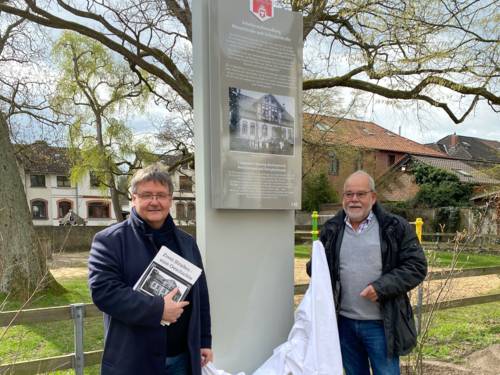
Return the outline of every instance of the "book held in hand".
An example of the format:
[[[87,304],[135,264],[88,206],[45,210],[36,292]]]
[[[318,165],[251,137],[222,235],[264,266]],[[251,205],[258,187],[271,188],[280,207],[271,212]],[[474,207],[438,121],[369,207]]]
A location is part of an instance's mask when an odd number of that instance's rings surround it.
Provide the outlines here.
[[[163,245],[157,254],[134,286],[134,290],[139,291],[147,295],[163,297],[175,288],[179,290],[173,298],[174,301],[179,302],[184,300],[192,287],[201,274],[202,269],[193,264],[175,253]],[[162,324],[169,324],[162,321]]]

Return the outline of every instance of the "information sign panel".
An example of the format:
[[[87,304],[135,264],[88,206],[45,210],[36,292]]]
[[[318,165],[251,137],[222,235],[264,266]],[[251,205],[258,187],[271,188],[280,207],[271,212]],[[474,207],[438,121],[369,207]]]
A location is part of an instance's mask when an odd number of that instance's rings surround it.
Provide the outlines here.
[[[302,75],[302,15],[273,6],[273,0],[212,0],[210,12],[210,125],[211,129],[212,207],[217,208],[248,209],[299,209],[301,198],[301,181],[302,99],[301,95]]]

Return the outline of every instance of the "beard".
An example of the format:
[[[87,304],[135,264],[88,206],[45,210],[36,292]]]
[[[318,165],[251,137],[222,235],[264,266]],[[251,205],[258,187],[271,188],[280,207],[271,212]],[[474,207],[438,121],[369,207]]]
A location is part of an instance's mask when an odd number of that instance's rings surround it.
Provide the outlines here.
[[[369,214],[371,208],[365,208],[361,205],[347,205],[344,209],[346,213],[346,214],[351,222],[360,222],[364,220]]]

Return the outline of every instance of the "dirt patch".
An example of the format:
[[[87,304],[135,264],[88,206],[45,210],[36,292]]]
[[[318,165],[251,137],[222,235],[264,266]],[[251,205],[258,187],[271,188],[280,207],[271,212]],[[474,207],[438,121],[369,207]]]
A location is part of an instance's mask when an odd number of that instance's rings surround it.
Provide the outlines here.
[[[486,275],[482,276],[453,279],[445,287],[444,280],[437,280],[424,283],[424,304],[436,299],[440,290],[443,290],[439,300],[452,300],[488,294],[490,292],[500,290],[500,275]],[[496,375],[500,374],[500,345],[493,345],[485,349],[474,353],[467,357],[463,365],[458,365],[437,361],[424,361],[423,366],[423,373],[427,375]],[[307,259],[295,259],[295,284],[309,284],[309,277],[306,272],[306,267]],[[299,304],[303,296],[294,296],[295,305]],[[412,292],[413,304],[415,301],[417,292]],[[441,269],[430,269],[433,271],[437,271]]]
[[[424,361],[423,366],[423,373],[427,375],[498,375],[500,367],[500,345],[497,344],[476,352],[467,357],[464,365],[458,365],[436,361]]]
[[[52,258],[48,260],[48,264],[51,269],[54,269],[64,267],[87,267],[88,262],[89,252],[85,252],[67,253],[63,252],[59,253],[53,253]]]
[[[59,253],[53,254],[52,259],[48,260],[48,264],[52,274],[56,279],[64,278],[81,277],[86,277],[88,273],[88,268],[87,268],[89,252],[82,252],[80,253]]]
[[[453,300],[468,297],[472,297],[486,294],[491,291],[500,289],[500,275],[487,275],[481,276],[453,279],[446,286],[443,279],[424,283],[425,292],[424,297],[424,304],[435,299],[440,290],[442,290],[440,300]],[[307,259],[295,259],[295,284],[306,284],[310,282],[306,272],[306,267]],[[436,271],[440,269],[432,269],[429,271]],[[415,298],[416,293],[413,293]]]
[[[61,267],[63,268],[51,269],[52,276],[53,275],[56,279],[71,278],[80,278],[87,277],[88,273],[88,269],[85,267]]]
[[[466,363],[467,367],[479,372],[474,372],[477,373],[481,372],[484,374],[498,374],[500,371],[500,344],[496,344],[491,346],[487,348],[476,352],[472,354],[467,358]]]

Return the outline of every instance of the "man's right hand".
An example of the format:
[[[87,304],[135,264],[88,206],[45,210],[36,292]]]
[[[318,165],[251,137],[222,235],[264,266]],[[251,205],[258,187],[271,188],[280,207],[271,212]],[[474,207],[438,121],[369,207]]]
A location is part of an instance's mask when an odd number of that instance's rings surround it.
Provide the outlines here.
[[[173,298],[177,292],[179,288],[174,288],[173,290],[164,296],[164,308],[162,318],[162,320],[167,322],[172,323],[176,322],[183,312],[185,307],[190,303],[187,301],[177,302],[173,301]]]

